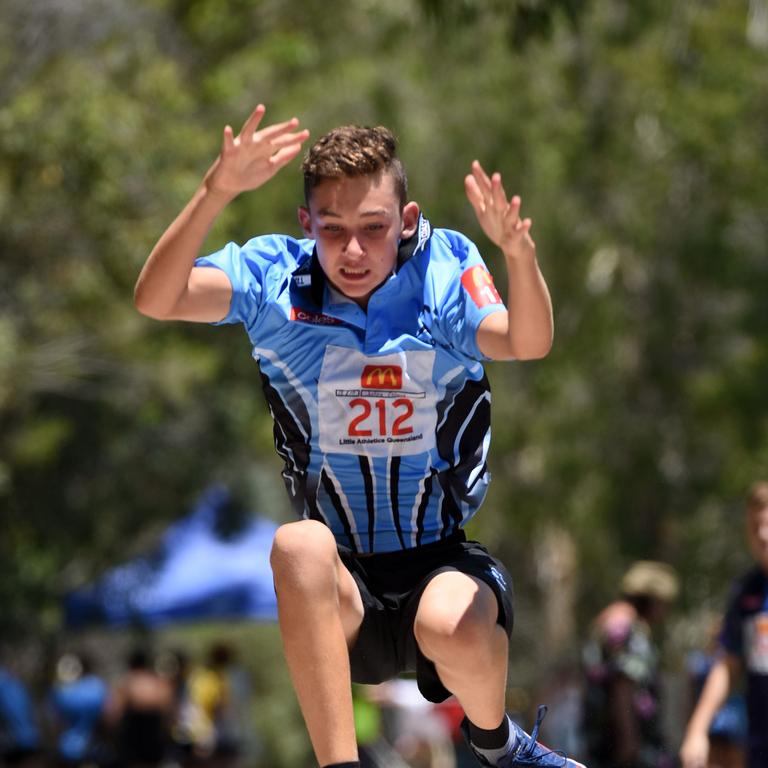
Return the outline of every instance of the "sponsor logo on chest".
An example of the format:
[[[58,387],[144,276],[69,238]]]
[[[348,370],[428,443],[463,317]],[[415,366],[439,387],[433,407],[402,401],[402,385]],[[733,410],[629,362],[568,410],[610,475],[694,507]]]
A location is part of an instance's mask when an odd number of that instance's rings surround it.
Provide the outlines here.
[[[365,365],[361,375],[361,387],[364,389],[377,389],[402,390],[403,374],[402,367],[398,365]]]
[[[307,323],[315,325],[330,326],[340,325],[341,321],[334,317],[292,306],[290,313],[290,320]]]

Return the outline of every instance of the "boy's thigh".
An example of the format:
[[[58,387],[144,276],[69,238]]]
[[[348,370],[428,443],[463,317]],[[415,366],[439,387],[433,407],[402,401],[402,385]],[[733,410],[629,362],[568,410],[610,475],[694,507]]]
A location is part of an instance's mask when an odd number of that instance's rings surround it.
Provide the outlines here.
[[[415,670],[420,691],[427,700],[440,703],[452,694],[443,686],[433,663],[421,652],[413,631],[413,626],[422,595],[432,580],[441,573],[453,570],[472,577],[488,585],[495,596],[498,610],[497,622],[510,637],[514,621],[513,594],[511,577],[502,563],[488,553],[483,545],[470,541],[463,544],[462,551],[452,562],[448,563],[431,573],[413,594],[404,613],[404,617],[409,631],[404,634],[406,663]]]
[[[422,650],[434,640],[441,644],[443,639],[449,635],[461,634],[463,626],[471,632],[469,638],[475,638],[478,631],[490,630],[498,621],[500,607],[494,591],[483,581],[474,576],[452,568],[433,575],[420,597],[414,623],[414,635]]]
[[[408,624],[412,635],[413,623],[420,606],[422,598],[429,587],[431,593],[429,600],[447,600],[451,597],[443,587],[451,583],[447,580],[434,581],[440,574],[455,572],[468,576],[487,585],[496,599],[497,615],[496,622],[503,627],[509,636],[512,631],[514,619],[512,580],[504,565],[490,554],[484,546],[472,540],[462,543],[460,550],[452,558],[433,570],[419,583],[410,596],[404,610],[404,617]],[[456,580],[456,584],[466,588],[466,593],[457,595],[458,603],[463,603],[468,600],[473,589],[469,580],[463,582]],[[440,581],[444,582],[441,587]]]

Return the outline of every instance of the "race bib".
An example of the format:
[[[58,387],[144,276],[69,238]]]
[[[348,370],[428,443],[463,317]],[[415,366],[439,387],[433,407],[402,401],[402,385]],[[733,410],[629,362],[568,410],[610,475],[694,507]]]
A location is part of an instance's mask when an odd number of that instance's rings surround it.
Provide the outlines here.
[[[768,613],[759,613],[752,616],[744,622],[744,645],[746,668],[751,672],[759,674],[768,674]]]
[[[432,380],[435,351],[410,351],[371,357],[352,349],[328,346],[325,352],[318,385],[319,401],[319,443],[322,451],[332,453],[366,454],[370,456],[413,455],[429,450],[434,444],[436,423],[436,393]]]

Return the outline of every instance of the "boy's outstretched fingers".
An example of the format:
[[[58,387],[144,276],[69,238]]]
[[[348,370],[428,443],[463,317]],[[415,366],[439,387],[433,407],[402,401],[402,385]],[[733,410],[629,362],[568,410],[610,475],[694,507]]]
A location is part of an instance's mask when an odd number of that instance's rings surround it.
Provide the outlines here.
[[[266,111],[266,105],[259,103],[244,123],[242,127],[239,136],[245,136],[254,133],[257,129]]]
[[[496,171],[491,178],[491,192],[493,205],[500,211],[507,211],[510,204],[503,186],[501,174]]]
[[[258,140],[263,141],[263,140],[274,141],[277,137],[290,132],[297,128],[299,124],[298,118],[294,117],[291,119],[265,127],[256,134],[254,134],[254,141]]]
[[[491,180],[488,176],[478,160],[473,160],[471,167],[472,174],[476,181],[481,191],[490,192],[491,190]]]
[[[282,147],[271,156],[270,163],[279,168],[291,161],[301,150],[303,141],[308,137],[309,132],[304,130],[305,136],[299,134],[295,137],[290,137],[294,140],[287,145]]]

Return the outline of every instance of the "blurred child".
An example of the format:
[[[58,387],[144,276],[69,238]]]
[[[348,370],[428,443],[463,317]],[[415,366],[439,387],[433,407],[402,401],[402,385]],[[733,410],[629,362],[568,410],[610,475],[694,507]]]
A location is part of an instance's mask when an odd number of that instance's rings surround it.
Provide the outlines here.
[[[633,564],[621,580],[621,598],[607,606],[594,620],[589,641],[584,650],[586,689],[583,715],[591,767],[660,768],[671,762],[665,752],[660,724],[659,651],[652,634],[652,628],[661,621],[666,608],[678,593],[678,579],[669,565],[652,561],[639,561]]]
[[[736,581],[728,603],[718,656],[708,675],[699,701],[690,719],[680,753],[684,768],[706,768],[710,752],[709,730],[716,714],[726,700],[736,680],[746,673],[746,693],[748,728],[748,768],[765,768],[768,764],[768,482],[759,482],[752,487],[748,497],[746,515],[748,545],[756,565]]]
[[[24,683],[7,667],[0,662],[0,766],[22,766],[26,768],[38,765],[41,758],[41,738],[34,711],[32,700]]]
[[[173,687],[168,680],[157,673],[151,664],[149,655],[142,649],[136,649],[128,656],[128,669],[115,686],[107,706],[107,720],[115,729],[118,763],[125,768],[136,766],[146,767],[160,765],[168,755],[171,741],[170,732],[175,712],[175,700]]]
[[[742,691],[732,690],[722,707],[716,712],[709,729],[709,738],[710,744],[708,768],[744,768],[747,725],[746,705]],[[691,697],[689,715],[695,708],[712,667],[719,657],[719,640],[723,626],[722,618],[718,618],[709,628],[707,648],[689,653],[686,661]]]
[[[99,739],[102,721],[108,696],[107,684],[94,673],[89,658],[68,652],[59,659],[56,669],[56,680],[49,697],[49,705],[57,732],[56,756],[62,766],[78,766],[100,762],[104,751]]]

